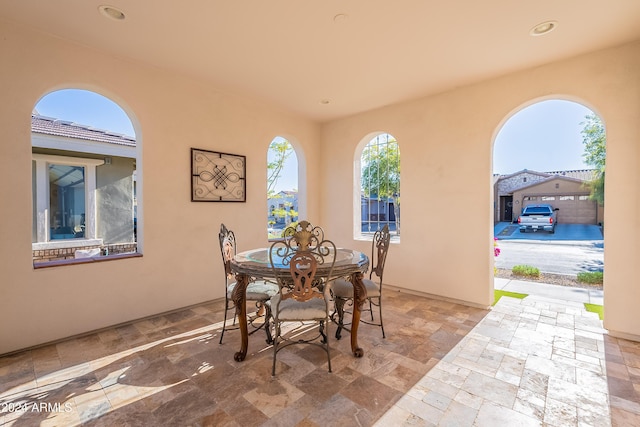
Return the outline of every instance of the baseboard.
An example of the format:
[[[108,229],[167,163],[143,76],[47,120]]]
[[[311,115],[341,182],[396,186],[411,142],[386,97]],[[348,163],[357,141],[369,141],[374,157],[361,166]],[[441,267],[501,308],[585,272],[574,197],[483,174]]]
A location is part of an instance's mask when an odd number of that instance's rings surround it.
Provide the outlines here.
[[[434,299],[448,302],[481,309],[490,310],[492,306],[479,304],[463,300],[456,299],[434,294],[413,290],[408,289],[386,284],[383,284],[383,289],[413,295]]]

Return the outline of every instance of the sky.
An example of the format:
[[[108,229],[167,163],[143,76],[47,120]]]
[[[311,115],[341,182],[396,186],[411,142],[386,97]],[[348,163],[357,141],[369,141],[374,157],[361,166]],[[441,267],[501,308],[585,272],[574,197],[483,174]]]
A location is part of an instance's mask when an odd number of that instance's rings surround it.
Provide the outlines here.
[[[563,170],[574,170],[592,168],[583,162],[584,148],[581,131],[587,115],[593,112],[579,103],[560,100],[550,100],[537,103],[518,112],[509,119],[497,135],[494,147],[494,173],[501,174],[508,174],[527,169],[541,172]]]
[[[561,170],[572,170],[590,168],[583,161],[584,150],[581,132],[586,115],[592,113],[589,109],[577,103],[560,100],[549,100],[534,104],[514,114],[505,124],[495,139],[493,173],[508,174],[527,169],[541,172]],[[126,113],[115,103],[99,94],[83,90],[66,89],[48,94],[35,105],[39,114],[128,135],[135,136],[132,124]],[[286,163],[283,173],[276,186],[276,191],[297,189],[297,159],[293,154]]]
[[[297,190],[298,188],[297,172],[298,168],[298,164],[295,150],[286,160],[281,174],[276,183],[274,189],[276,193],[283,190]],[[267,154],[267,161],[270,162],[275,158],[269,151]],[[285,139],[281,137],[277,137],[271,142],[280,142]]]
[[[130,119],[121,107],[106,97],[90,91],[71,89],[66,89],[50,93],[43,97],[36,105],[36,109],[40,115],[71,121],[77,124],[86,125],[123,134],[129,136],[135,137],[135,133]]]

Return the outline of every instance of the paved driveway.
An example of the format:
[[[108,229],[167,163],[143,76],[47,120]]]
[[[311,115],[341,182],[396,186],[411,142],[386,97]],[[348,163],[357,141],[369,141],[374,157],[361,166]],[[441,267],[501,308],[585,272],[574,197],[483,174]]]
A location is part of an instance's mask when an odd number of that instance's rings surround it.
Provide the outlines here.
[[[506,222],[502,222],[495,225],[494,230],[494,236],[501,240],[523,240],[546,241],[603,241],[603,235],[600,227],[596,225],[574,224],[568,224],[558,223],[554,235],[548,232],[542,231],[521,233],[517,224],[513,224]]]

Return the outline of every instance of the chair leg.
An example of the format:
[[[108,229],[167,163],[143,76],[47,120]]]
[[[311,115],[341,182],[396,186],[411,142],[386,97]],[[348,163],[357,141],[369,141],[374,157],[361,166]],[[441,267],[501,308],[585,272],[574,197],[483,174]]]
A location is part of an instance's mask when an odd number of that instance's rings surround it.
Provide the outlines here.
[[[336,339],[339,340],[341,339],[341,332],[343,328],[344,322],[343,324],[344,318],[344,309],[345,299],[336,297],[335,300],[335,304],[336,310],[338,314],[338,319],[337,328],[335,336]]]
[[[223,338],[226,328],[227,315],[229,308],[228,298],[225,295],[225,304],[224,317],[223,326],[220,338],[219,344],[222,344]]]
[[[265,332],[267,337],[266,339],[266,343],[270,345],[274,343],[274,341],[273,337],[271,333],[271,328],[270,324],[272,315],[270,307],[266,303],[265,306],[265,315],[264,324]]]
[[[382,314],[382,306],[381,301],[381,297],[382,296],[378,297],[379,316],[380,325],[382,332],[383,339],[386,338],[384,330]]]
[[[327,343],[327,336],[324,331],[325,327],[325,321],[320,321],[319,324],[319,332],[322,337],[321,343],[325,344]],[[328,324],[327,326],[327,331],[328,329]]]
[[[326,335],[323,334],[324,338],[324,342],[326,346],[326,349],[328,361],[328,372],[331,373],[332,371],[331,363],[330,348],[328,337],[329,333],[329,319],[328,316],[325,322],[322,322],[326,325],[327,329],[326,333],[328,334]]]
[[[274,350],[273,355],[272,376],[275,376],[276,366],[276,357],[278,349],[279,338],[280,334],[280,327],[279,323],[277,319],[275,319],[274,322],[274,327],[273,348]]]

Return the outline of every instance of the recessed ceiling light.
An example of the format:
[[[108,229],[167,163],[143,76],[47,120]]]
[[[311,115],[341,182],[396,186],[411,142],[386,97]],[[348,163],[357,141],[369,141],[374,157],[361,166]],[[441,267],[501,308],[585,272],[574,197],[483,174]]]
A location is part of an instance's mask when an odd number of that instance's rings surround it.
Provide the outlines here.
[[[320,99],[320,104],[321,104],[325,105],[330,104],[331,100],[329,99],[322,99],[321,101]]]
[[[342,23],[347,21],[349,15],[341,13],[334,16],[333,21],[336,23]]]
[[[112,6],[104,5],[102,5],[98,7],[98,8],[101,14],[107,18],[120,21],[125,19],[125,14],[120,10],[119,9]]]
[[[530,31],[530,35],[533,36],[537,36],[546,34],[550,32],[555,29],[557,25],[557,21],[546,21],[544,22],[539,24],[533,27]]]

